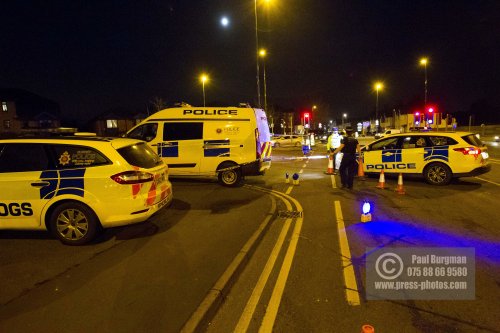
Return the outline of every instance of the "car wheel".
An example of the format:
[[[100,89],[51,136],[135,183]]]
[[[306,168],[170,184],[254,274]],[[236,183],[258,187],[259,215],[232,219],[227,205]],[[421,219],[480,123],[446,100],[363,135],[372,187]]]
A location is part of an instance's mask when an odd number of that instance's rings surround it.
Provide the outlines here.
[[[446,185],[450,183],[452,178],[452,173],[450,168],[446,165],[442,163],[431,163],[425,167],[424,171],[424,175],[425,179],[429,184],[436,185]]]
[[[219,170],[222,169],[222,171],[218,171],[218,179],[221,184],[225,186],[232,187],[238,186],[242,180],[241,168],[235,163],[231,163],[228,162],[221,164]]]
[[[274,146],[275,148],[279,148],[280,146],[280,144],[279,143],[275,143]]]
[[[78,202],[66,202],[55,208],[50,217],[50,227],[53,234],[63,243],[69,245],[81,245],[90,241],[94,238],[99,227],[99,222],[94,212],[87,206]]]

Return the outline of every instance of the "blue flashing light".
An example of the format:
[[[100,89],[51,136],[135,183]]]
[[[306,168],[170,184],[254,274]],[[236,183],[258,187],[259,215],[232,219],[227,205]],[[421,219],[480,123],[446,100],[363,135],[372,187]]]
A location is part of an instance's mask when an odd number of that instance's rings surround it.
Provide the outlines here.
[[[364,201],[362,208],[363,214],[365,214],[365,215],[371,212],[371,205],[368,201]]]
[[[294,173],[292,177],[294,181],[295,180],[298,180],[299,179],[299,175],[296,173]]]

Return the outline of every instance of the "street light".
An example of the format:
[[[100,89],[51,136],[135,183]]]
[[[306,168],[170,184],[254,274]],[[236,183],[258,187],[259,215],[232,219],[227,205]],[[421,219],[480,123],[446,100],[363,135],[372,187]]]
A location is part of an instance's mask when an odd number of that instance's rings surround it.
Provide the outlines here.
[[[312,115],[312,119],[316,119],[316,115],[315,117],[314,112],[317,108],[316,104],[315,106],[314,104],[311,109],[312,110],[311,115]],[[313,124],[311,124],[312,128],[310,129],[313,129],[313,125],[312,127]]]
[[[266,68],[265,57],[267,56],[267,52],[266,49],[261,48],[259,52],[259,56],[263,59],[263,71],[264,89],[264,110],[268,111],[267,110],[267,97],[266,78]]]
[[[427,74],[427,70],[428,58],[421,58],[420,61],[420,65],[424,66],[424,73],[425,77],[424,86],[424,108],[427,104],[428,85]]]
[[[258,20],[257,1],[259,0],[254,0],[254,6],[255,24],[255,28],[256,50],[256,73],[257,91],[257,95],[258,105],[259,109],[261,107],[260,88],[260,80],[259,59],[259,46],[258,25]],[[264,0],[264,2],[268,5],[271,1],[272,0]]]
[[[203,73],[200,77],[200,82],[202,83],[203,95],[203,105],[205,108],[206,103],[205,102],[205,83],[208,82],[209,78],[208,75]]]
[[[257,4],[257,0],[254,0],[255,26],[256,46],[257,53],[256,66],[256,71],[257,95],[258,105],[259,109],[261,107],[260,92],[260,80],[259,59],[259,51],[258,53],[259,48],[258,29],[258,23]]]
[[[345,112],[342,117],[342,128],[345,129],[344,123],[344,119],[348,118],[347,117],[347,115]]]
[[[384,87],[383,83],[381,82],[377,82],[374,84],[374,88],[376,91],[376,132],[378,132],[379,120],[378,116],[379,106],[379,91],[383,89]]]

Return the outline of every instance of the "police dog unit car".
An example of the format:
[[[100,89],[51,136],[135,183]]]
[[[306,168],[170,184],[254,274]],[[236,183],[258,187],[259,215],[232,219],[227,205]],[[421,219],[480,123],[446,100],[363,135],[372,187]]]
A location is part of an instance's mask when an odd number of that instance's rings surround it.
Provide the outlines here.
[[[78,137],[60,138],[0,140],[0,229],[49,230],[64,244],[79,245],[91,241],[102,228],[120,226],[144,221],[164,206],[169,204],[173,199],[171,184],[168,179],[168,168],[155,152],[143,141],[120,138],[111,139],[94,137],[82,138]]]
[[[397,173],[422,175],[428,183],[435,185],[447,185],[454,178],[479,175],[490,171],[491,167],[488,160],[489,156],[487,148],[475,134],[467,132],[412,132],[408,133],[394,134],[375,141],[361,149],[364,161],[363,165],[365,173],[380,173],[383,169],[384,173]]]
[[[161,110],[146,119],[127,133],[126,137],[144,140],[161,156],[168,165],[171,176],[217,176],[221,184],[227,186],[237,186],[245,176],[256,175],[261,175],[271,167],[271,139],[266,115],[263,110],[246,107],[200,107],[184,106]]]

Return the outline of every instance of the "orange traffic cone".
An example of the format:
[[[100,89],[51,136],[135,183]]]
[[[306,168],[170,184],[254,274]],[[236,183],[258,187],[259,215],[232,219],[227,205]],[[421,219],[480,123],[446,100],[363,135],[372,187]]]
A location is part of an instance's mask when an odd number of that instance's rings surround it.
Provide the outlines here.
[[[363,162],[361,157],[358,162],[358,176],[360,179],[361,180],[365,180],[365,175],[363,167]]]
[[[361,333],[375,333],[375,330],[373,326],[369,325],[364,325],[363,324]]]
[[[395,190],[398,194],[405,194],[405,191],[403,187],[403,178],[402,173],[399,173],[397,186]]]
[[[380,189],[385,189],[385,179],[384,172],[382,169],[380,174],[379,181],[379,182],[377,186],[376,187]]]
[[[329,154],[328,167],[326,172],[325,173],[329,175],[330,175],[334,174],[333,159],[333,155],[331,154]]]

